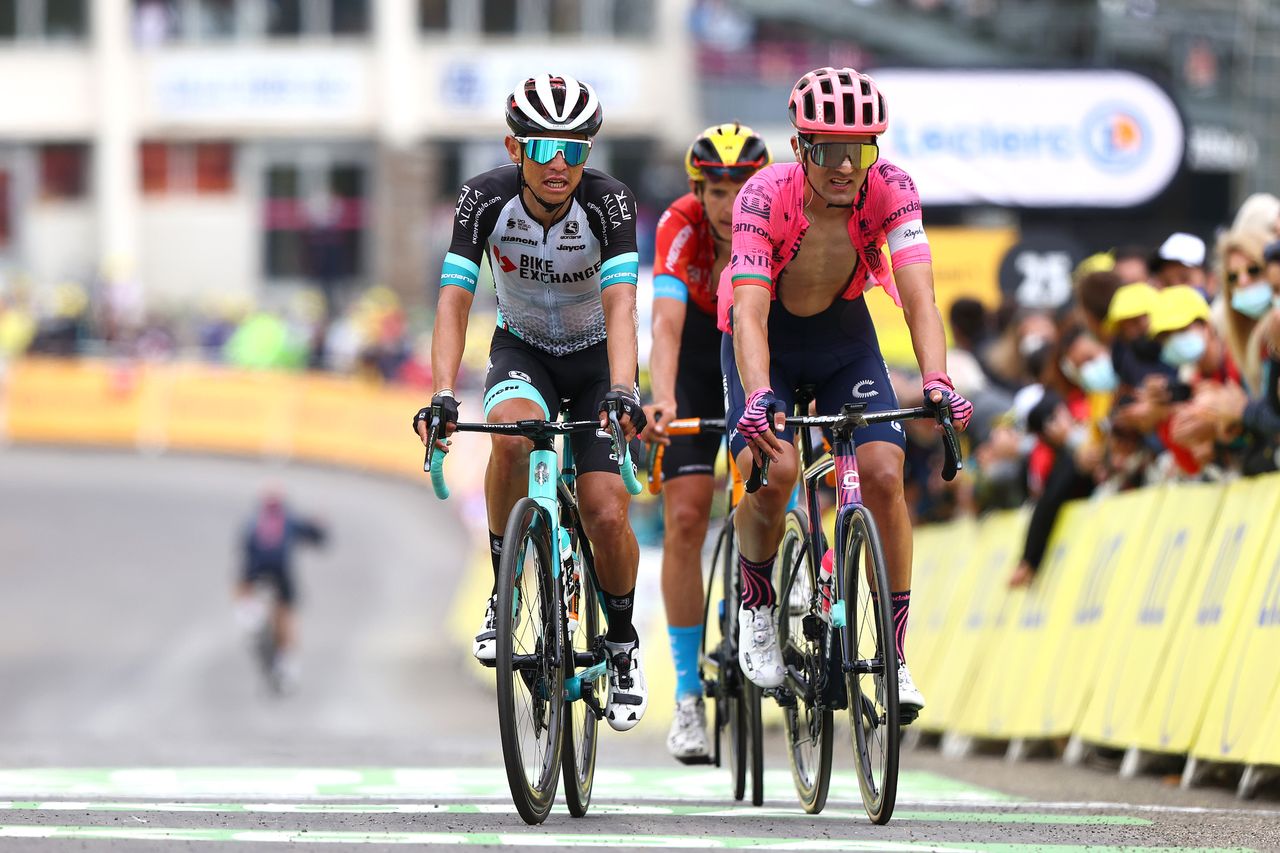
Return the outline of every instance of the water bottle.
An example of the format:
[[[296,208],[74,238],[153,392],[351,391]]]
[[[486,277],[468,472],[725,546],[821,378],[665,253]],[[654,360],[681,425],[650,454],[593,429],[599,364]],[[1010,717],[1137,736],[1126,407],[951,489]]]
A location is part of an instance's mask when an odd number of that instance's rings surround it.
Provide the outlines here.
[[[819,614],[822,619],[829,624],[831,623],[831,611],[836,599],[834,585],[834,555],[832,550],[828,549],[822,557],[818,575],[819,597]]]

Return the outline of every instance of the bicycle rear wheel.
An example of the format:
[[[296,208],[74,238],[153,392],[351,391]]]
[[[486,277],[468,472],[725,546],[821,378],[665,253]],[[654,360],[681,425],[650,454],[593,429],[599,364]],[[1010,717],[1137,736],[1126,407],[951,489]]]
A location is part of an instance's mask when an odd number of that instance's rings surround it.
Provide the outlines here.
[[[779,639],[784,661],[789,671],[794,668],[803,678],[803,686],[789,677],[790,687],[804,687],[803,691],[795,689],[794,701],[783,705],[784,727],[793,779],[799,799],[806,812],[816,814],[823,810],[828,795],[832,765],[834,714],[823,698],[833,635],[830,624],[819,616],[817,571],[811,564],[807,549],[807,514],[797,508],[788,513],[778,554],[782,583],[779,595]]]
[[[553,549],[545,513],[532,497],[519,500],[509,516],[500,566],[497,602],[496,662],[499,727],[509,787],[518,812],[528,824],[543,823],[553,803],[559,779],[563,721],[565,668],[562,645],[562,611],[558,586],[553,574]]]
[[[585,817],[590,803],[598,743],[599,720],[584,700],[566,703],[567,711],[563,731],[562,767],[566,800],[570,814],[575,817]],[[594,652],[595,640],[601,634],[599,600],[595,579],[594,561],[589,542],[579,524],[575,523],[577,542],[577,562],[579,569],[579,586],[576,597],[578,608],[578,625],[570,636],[566,627],[565,647],[568,651],[566,666],[566,675],[575,675],[574,661],[577,655]],[[597,699],[602,700],[607,694],[607,675],[602,675],[590,684]]]
[[[845,672],[855,764],[866,814],[876,825],[889,822],[896,802],[900,736],[897,675],[898,662],[892,618],[891,595],[883,550],[874,519],[864,506],[845,507],[837,525],[838,537],[844,548],[844,595],[846,614],[844,633],[845,660],[850,663]]]

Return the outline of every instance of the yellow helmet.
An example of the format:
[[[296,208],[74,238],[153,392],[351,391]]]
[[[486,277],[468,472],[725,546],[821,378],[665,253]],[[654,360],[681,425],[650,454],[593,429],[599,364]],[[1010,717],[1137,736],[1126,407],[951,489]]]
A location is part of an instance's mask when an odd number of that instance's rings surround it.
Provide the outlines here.
[[[1109,328],[1122,321],[1150,314],[1159,294],[1157,290],[1146,282],[1133,282],[1122,286],[1116,290],[1108,307],[1105,323]]]
[[[710,126],[697,137],[686,153],[685,165],[689,178],[695,181],[703,181],[707,178],[726,178],[742,181],[773,161],[763,139],[750,128],[735,122]]]
[[[1208,304],[1200,293],[1192,287],[1183,285],[1166,288],[1158,293],[1151,315],[1149,334],[1154,337],[1163,333],[1181,330],[1198,320],[1207,322],[1210,317],[1210,309]]]

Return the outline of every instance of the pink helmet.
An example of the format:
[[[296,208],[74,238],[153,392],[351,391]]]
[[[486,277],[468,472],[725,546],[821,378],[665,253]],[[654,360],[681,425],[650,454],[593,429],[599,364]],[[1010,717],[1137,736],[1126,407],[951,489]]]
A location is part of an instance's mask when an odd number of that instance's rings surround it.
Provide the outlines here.
[[[870,77],[851,68],[824,67],[805,74],[794,86],[789,101],[789,110],[792,123],[800,133],[865,134],[876,135],[883,133],[887,127],[887,111],[884,97]]]

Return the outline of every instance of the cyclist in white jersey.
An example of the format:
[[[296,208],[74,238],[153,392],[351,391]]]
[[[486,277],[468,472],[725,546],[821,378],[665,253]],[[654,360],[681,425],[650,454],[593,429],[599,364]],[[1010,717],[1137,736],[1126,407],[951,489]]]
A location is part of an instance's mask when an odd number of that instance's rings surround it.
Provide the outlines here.
[[[646,424],[636,388],[637,371],[635,202],[626,185],[584,165],[603,115],[594,89],[570,77],[542,74],[527,80],[507,98],[506,119],[512,133],[504,140],[511,163],[475,177],[462,186],[455,211],[453,240],[444,261],[432,347],[433,376],[437,389],[431,403],[444,409],[448,436],[459,418],[453,388],[463,352],[468,318],[482,258],[488,257],[500,306],[484,394],[484,414],[490,423],[556,418],[562,399],[568,399],[571,420],[602,418],[606,401],[617,400],[627,439]],[[631,621],[639,549],[628,519],[629,496],[621,480],[607,431],[572,435],[582,522],[593,549],[608,622],[606,637],[610,688],[605,717],[616,731],[635,727],[648,705],[639,641]],[[525,438],[495,435],[484,482],[495,588],[505,526],[512,507],[525,493],[531,443]],[[477,659],[493,661],[496,643],[496,595],[491,597],[473,648]],[[425,443],[430,407],[415,416],[414,429]]]

